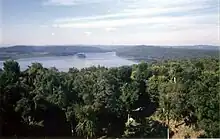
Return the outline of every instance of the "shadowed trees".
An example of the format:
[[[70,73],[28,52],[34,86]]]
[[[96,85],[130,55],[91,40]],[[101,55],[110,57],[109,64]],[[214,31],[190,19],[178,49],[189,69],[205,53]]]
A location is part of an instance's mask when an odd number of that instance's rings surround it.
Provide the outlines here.
[[[167,61],[149,64],[143,62],[139,64],[131,66],[124,66],[115,68],[95,67],[86,68],[79,70],[72,68],[67,72],[60,72],[55,68],[46,69],[39,63],[34,63],[28,67],[25,71],[20,71],[19,64],[15,61],[10,60],[5,62],[3,69],[0,70],[0,128],[2,136],[66,136],[93,138],[103,137],[141,137],[145,138],[150,137],[167,137],[166,131],[171,119],[180,122],[176,127],[184,124],[188,126],[192,126],[197,130],[205,130],[204,137],[219,137],[219,117],[218,113],[219,107],[219,91],[220,87],[219,78],[219,59],[208,59],[202,59],[171,61]],[[165,124],[151,119],[152,114],[165,122]]]

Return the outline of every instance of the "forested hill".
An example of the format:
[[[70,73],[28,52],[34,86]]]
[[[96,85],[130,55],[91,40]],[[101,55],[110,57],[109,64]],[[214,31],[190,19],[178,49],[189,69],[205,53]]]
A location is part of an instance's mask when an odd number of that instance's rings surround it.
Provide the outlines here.
[[[19,64],[15,61],[6,61],[2,70],[0,68],[0,136],[19,137],[60,137],[91,138],[105,138],[109,137],[116,138],[167,138],[167,128],[169,128],[169,133],[171,138],[193,138],[202,137],[209,138],[220,138],[219,125],[219,103],[220,105],[219,92],[220,85],[219,76],[220,72],[219,65],[219,59],[210,58],[204,59],[169,61],[149,64],[145,63],[141,63],[137,65],[112,68],[96,67],[92,67],[79,70],[72,68],[67,72],[60,72],[54,68],[49,69],[45,68],[39,63],[34,63],[24,71],[20,71]]]
[[[170,46],[174,48],[179,48],[192,49],[196,49],[209,50],[219,50],[220,48],[220,46],[206,45],[195,45],[191,46]]]
[[[186,47],[182,46],[170,47],[148,46],[143,46],[145,45],[141,46],[138,46],[130,47],[115,49],[118,56],[123,57],[130,59],[140,61],[142,60],[147,61],[158,60],[177,59],[185,59],[196,58],[213,57],[218,58],[219,56],[219,49],[220,47],[214,46],[209,46],[209,48],[204,46],[190,46]]]
[[[0,46],[0,51],[3,52],[18,52],[22,53],[29,52],[44,52],[59,53],[71,51],[72,52],[91,52],[104,51],[101,48],[89,46],[76,46],[72,45],[74,46],[59,45],[55,46],[56,45],[50,46],[28,46],[22,45],[18,45],[16,46],[7,47],[3,47],[1,48]]]
[[[67,45],[61,46],[29,46],[17,45],[19,46],[4,47],[0,48],[0,60],[3,59],[15,59],[27,57],[44,56],[62,56],[73,55],[80,52],[104,52],[108,51],[97,47],[87,46],[65,46]]]
[[[0,60],[12,59],[16,59],[28,57],[54,56],[64,56],[73,55],[80,52],[103,52],[116,51],[118,56],[128,58],[134,60],[141,61],[139,60],[150,61],[154,60],[175,59],[191,58],[210,57],[218,57],[219,55],[219,49],[220,47],[216,46],[199,45],[193,46],[162,46],[164,47],[156,46],[147,46],[143,45],[139,46],[114,45],[73,45],[65,46],[67,45],[47,46],[29,46],[17,45],[19,46],[4,47],[0,48]]]

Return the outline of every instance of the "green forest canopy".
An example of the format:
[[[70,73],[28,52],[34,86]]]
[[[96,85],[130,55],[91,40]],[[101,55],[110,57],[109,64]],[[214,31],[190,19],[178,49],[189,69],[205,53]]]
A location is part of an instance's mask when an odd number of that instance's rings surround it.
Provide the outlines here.
[[[0,70],[0,132],[1,136],[56,136],[93,137],[100,137],[104,136],[109,137],[167,137],[166,130],[169,122],[165,124],[151,119],[152,114],[163,120],[168,120],[184,121],[185,125],[192,126],[197,130],[205,130],[203,137],[219,137],[219,92],[220,88],[219,75],[219,59],[211,58],[204,59],[167,61],[152,64],[142,63],[131,66],[124,66],[115,68],[93,67],[78,70],[74,68],[69,69],[69,72],[59,72],[56,68],[46,69],[39,63],[33,63],[26,71],[20,71],[19,64],[15,61],[10,60],[5,62],[2,70]]]

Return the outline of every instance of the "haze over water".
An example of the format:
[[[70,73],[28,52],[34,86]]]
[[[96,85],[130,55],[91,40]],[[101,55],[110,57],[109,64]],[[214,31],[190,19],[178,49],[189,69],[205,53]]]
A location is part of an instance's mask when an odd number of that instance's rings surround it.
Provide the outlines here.
[[[68,71],[70,67],[71,68],[74,67],[80,69],[87,67],[96,66],[101,65],[99,66],[112,67],[116,67],[126,65],[131,65],[136,64],[135,62],[121,58],[117,56],[116,56],[114,52],[110,52],[106,53],[84,53],[86,54],[86,58],[79,58],[75,56],[57,56],[45,57],[41,57],[27,58],[15,60],[19,63],[21,70],[24,70],[33,63],[37,62],[42,64],[44,67],[48,68],[55,67],[60,71]],[[5,61],[0,61],[0,68],[3,68],[3,62]]]

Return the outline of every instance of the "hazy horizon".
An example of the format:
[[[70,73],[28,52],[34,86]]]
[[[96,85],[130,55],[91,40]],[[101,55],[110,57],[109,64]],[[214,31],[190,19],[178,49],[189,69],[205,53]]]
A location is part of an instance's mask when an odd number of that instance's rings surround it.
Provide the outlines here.
[[[5,45],[0,45],[0,49],[2,47],[6,47],[21,46],[31,46],[40,47],[55,46],[74,46],[72,47],[77,46],[89,46],[94,47],[92,46],[97,47],[109,47],[114,46],[112,47],[122,46],[126,46],[130,47],[135,46],[148,46],[163,47],[173,47],[184,46],[188,47],[193,46],[209,46],[220,47],[220,45],[204,44],[195,44],[189,45],[191,44],[187,45],[162,45],[146,44],[58,44],[60,45],[54,44],[37,45],[31,44],[16,44],[12,45],[9,44]]]
[[[178,0],[174,1],[166,0],[84,0],[8,0],[2,0],[1,4],[2,8],[1,14],[2,20],[0,29],[2,32],[0,35],[1,42],[0,47],[6,45],[76,45],[156,45],[165,46],[198,45],[212,45],[219,46],[218,16],[219,8],[219,1],[213,0]]]

